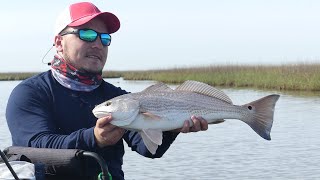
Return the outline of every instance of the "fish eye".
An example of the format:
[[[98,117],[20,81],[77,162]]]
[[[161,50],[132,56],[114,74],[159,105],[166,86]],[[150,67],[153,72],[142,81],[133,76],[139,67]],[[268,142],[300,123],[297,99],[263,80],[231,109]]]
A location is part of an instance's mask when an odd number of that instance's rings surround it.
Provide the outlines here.
[[[107,103],[104,105],[109,106],[112,104],[111,101],[107,101],[109,102],[105,102]]]

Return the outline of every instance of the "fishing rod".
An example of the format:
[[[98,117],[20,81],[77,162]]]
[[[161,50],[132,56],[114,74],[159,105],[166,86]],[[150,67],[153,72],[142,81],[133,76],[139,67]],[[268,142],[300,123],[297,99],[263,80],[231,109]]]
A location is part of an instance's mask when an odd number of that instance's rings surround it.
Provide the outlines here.
[[[16,180],[20,180],[15,172],[11,166],[5,154],[0,150],[0,155],[3,160],[8,168],[15,179]]]

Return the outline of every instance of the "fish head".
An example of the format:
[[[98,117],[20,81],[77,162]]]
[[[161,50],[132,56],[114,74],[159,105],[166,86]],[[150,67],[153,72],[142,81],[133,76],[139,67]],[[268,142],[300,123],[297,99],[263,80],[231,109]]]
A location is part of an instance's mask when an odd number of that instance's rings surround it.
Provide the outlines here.
[[[97,118],[101,118],[111,114],[112,118],[111,124],[118,126],[124,126],[129,124],[135,119],[139,112],[140,106],[140,104],[138,100],[133,99],[129,97],[125,97],[121,98],[114,98],[98,105],[94,108],[92,112]]]

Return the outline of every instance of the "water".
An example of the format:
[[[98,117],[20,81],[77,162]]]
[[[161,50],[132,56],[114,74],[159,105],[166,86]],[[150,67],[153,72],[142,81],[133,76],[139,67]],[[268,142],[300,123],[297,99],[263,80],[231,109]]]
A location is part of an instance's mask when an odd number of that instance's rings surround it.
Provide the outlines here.
[[[126,153],[124,157],[124,163],[123,167],[126,179],[237,179],[320,179],[320,93],[306,96],[302,94],[294,95],[270,91],[222,89],[233,100],[234,104],[243,104],[257,99],[263,96],[273,93],[277,93],[281,95],[276,107],[274,119],[275,119],[271,134],[272,141],[267,141],[261,138],[248,126],[242,122],[235,120],[230,120],[218,125],[210,125],[208,131],[195,133],[183,134],[179,135],[170,148],[162,158],[158,159],[149,159],[141,156],[126,147]],[[0,97],[0,148],[3,149],[11,144],[11,138],[5,120],[5,108],[10,92],[19,82],[17,81],[0,81],[1,92]],[[108,79],[108,81],[129,91],[133,92],[137,92],[154,83],[151,81],[125,81],[121,79]]]

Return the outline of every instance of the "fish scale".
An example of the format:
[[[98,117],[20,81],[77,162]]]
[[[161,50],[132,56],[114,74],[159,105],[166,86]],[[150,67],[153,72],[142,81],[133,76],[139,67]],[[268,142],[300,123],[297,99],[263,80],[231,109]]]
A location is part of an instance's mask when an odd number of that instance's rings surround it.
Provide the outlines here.
[[[155,94],[150,98],[147,96],[137,96],[137,100],[141,102],[140,104],[142,108],[155,113],[158,114],[164,113],[162,111],[168,112],[169,111],[183,111],[188,112],[188,118],[192,115],[197,115],[201,116],[212,113],[229,112],[237,112],[241,109],[243,112],[242,108],[228,104],[226,102],[213,98],[209,98],[205,96],[193,93],[192,94],[185,92],[181,93],[173,92],[171,93],[163,94],[163,93],[159,95]]]

